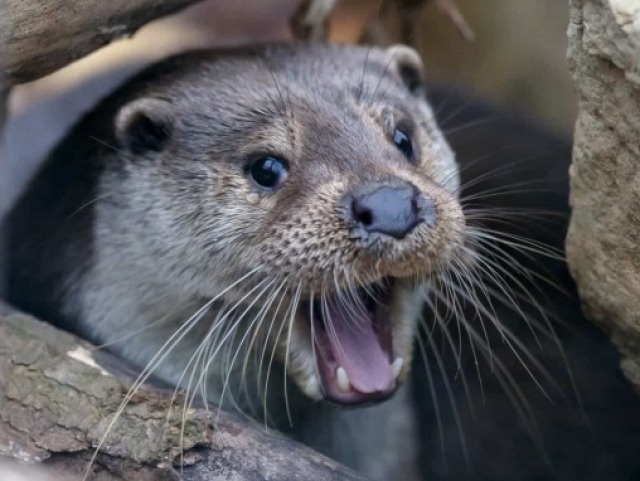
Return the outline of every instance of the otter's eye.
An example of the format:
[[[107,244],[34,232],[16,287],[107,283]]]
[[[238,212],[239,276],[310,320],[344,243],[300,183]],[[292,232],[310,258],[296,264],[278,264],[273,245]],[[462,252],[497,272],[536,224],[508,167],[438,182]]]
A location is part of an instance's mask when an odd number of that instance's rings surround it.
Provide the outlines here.
[[[260,186],[269,189],[274,189],[280,186],[284,181],[286,179],[288,167],[285,161],[276,157],[270,156],[259,158],[250,168],[250,174],[254,181]]]
[[[414,154],[413,143],[410,137],[407,133],[400,129],[396,128],[393,133],[392,138],[393,142],[396,146],[405,156],[409,161],[414,161]]]

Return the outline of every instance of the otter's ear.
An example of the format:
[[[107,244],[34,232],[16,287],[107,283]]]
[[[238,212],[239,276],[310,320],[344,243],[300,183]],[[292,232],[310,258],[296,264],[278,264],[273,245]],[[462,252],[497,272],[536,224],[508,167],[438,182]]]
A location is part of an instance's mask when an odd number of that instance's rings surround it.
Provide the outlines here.
[[[424,94],[424,66],[420,55],[412,48],[405,45],[394,45],[385,50],[389,59],[390,68],[394,68],[411,93],[415,95],[420,95]]]
[[[170,103],[159,99],[143,98],[132,102],[126,105],[118,112],[115,122],[115,132],[117,140],[122,148],[135,154],[141,154],[149,151],[158,152],[162,150],[171,136],[175,120],[175,116]]]

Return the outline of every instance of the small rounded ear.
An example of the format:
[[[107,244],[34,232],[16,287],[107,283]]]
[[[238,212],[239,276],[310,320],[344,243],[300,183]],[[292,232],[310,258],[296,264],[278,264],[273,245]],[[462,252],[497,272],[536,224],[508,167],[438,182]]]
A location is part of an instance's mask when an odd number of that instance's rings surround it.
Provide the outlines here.
[[[132,102],[124,106],[118,113],[115,120],[115,132],[116,138],[122,148],[134,154],[140,154],[150,151],[158,152],[162,150],[170,137],[172,133],[175,119],[171,104],[166,101],[150,98],[143,98]]]
[[[410,92],[415,95],[424,94],[424,66],[421,58],[417,51],[407,45],[392,45],[386,50],[391,67],[394,67],[396,71]]]

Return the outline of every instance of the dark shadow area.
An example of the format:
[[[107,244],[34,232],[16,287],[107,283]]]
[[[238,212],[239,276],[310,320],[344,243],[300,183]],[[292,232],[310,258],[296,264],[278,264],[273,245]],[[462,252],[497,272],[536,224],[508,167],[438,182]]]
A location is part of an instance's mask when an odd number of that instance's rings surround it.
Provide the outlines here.
[[[446,331],[440,328],[432,311],[425,314],[427,364],[418,355],[414,371],[416,399],[420,407],[425,480],[523,480],[599,480],[618,481],[640,479],[640,463],[635,442],[640,434],[640,402],[619,369],[619,356],[605,334],[584,317],[566,263],[535,251],[552,249],[563,256],[568,216],[568,171],[571,158],[571,143],[526,120],[505,115],[458,92],[436,86],[431,91],[434,107],[461,164],[464,204],[476,219],[468,221],[493,235],[483,238],[494,274],[477,271],[490,294],[490,300],[478,288],[475,294],[483,306],[479,313],[471,303],[461,301],[462,317],[470,328],[472,335],[454,319],[448,321]],[[447,323],[444,308],[439,315]]]

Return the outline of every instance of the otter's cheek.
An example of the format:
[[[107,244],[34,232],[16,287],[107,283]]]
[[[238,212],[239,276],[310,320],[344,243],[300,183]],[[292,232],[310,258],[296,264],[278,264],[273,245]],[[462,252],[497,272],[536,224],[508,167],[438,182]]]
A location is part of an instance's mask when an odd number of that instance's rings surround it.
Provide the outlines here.
[[[291,325],[290,331],[278,334],[279,327],[272,330],[269,342],[271,347],[266,350],[270,353],[275,342],[275,355],[280,363],[286,366],[287,374],[304,394],[315,401],[321,400],[323,396],[319,378],[317,373],[315,357],[311,339],[311,333],[309,324],[303,316],[297,314]]]

